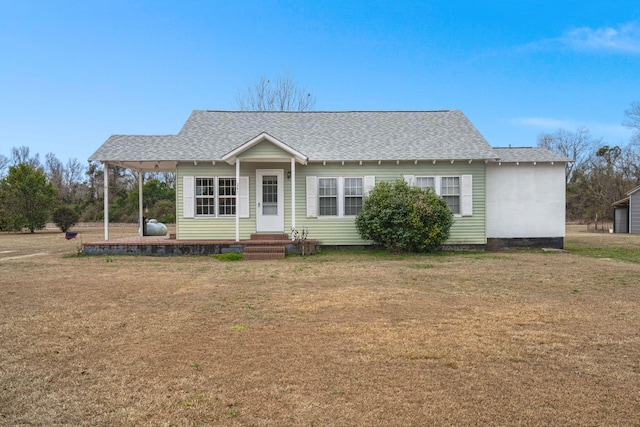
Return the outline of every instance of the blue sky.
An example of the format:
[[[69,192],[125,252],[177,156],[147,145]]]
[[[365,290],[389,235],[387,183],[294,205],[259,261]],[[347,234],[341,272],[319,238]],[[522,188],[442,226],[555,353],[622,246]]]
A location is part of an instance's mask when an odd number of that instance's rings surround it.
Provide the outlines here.
[[[462,110],[493,146],[535,146],[539,133],[584,126],[611,145],[627,144],[630,134],[622,125],[625,110],[635,101],[640,101],[640,1],[526,1],[230,1],[60,1],[0,0],[0,153],[8,157],[12,146],[27,146],[42,159],[50,151],[64,162],[72,157],[84,162],[111,134],[176,134],[193,109],[235,110],[236,95],[260,77],[288,73],[317,96],[316,110]]]

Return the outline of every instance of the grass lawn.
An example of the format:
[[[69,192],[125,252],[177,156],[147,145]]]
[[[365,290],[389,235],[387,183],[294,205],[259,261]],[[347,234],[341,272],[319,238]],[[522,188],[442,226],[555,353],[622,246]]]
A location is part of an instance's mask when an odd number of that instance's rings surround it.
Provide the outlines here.
[[[175,426],[230,425],[262,426],[557,425],[638,425],[640,415],[640,236],[588,233],[581,226],[569,226],[566,239],[568,253],[528,251],[391,256],[366,252],[332,252],[277,261],[227,262],[208,257],[76,256],[80,240],[100,240],[102,228],[79,229],[79,238],[68,241],[52,230],[30,234],[0,233],[0,425],[75,425],[98,426],[131,425]],[[111,237],[136,234],[135,228],[111,228]]]

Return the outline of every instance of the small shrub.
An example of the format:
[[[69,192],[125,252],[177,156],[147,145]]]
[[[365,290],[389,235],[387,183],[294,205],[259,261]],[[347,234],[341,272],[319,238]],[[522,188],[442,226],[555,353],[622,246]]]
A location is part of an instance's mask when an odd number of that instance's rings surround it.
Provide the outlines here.
[[[381,182],[377,184],[364,201],[363,209],[356,218],[356,227],[362,239],[371,240],[374,244],[384,246],[388,251],[397,252],[429,252],[438,249],[448,238],[453,219],[452,213],[444,199],[429,191],[409,186],[403,179],[392,182]]]
[[[61,206],[56,209],[53,213],[53,220],[56,225],[60,228],[62,232],[68,231],[72,226],[76,224],[79,219],[79,214],[73,209],[69,207],[65,206]]]

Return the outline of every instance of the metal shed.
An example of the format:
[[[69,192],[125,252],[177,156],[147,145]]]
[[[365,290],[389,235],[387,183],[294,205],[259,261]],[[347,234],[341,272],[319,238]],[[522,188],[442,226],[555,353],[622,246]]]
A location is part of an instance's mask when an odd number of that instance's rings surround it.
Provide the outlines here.
[[[625,233],[640,234],[640,185],[626,194],[629,196],[613,203],[614,213],[614,233]]]
[[[626,198],[613,203],[614,212],[614,216],[613,227],[614,233],[629,233],[629,197]]]

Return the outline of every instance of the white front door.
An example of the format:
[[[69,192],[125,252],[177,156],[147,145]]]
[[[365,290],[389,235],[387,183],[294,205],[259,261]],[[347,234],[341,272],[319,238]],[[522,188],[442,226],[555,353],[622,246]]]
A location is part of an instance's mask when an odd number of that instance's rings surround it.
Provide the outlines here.
[[[256,172],[256,177],[257,228],[257,232],[284,232],[284,189],[283,185],[284,171],[281,169],[258,169]]]

